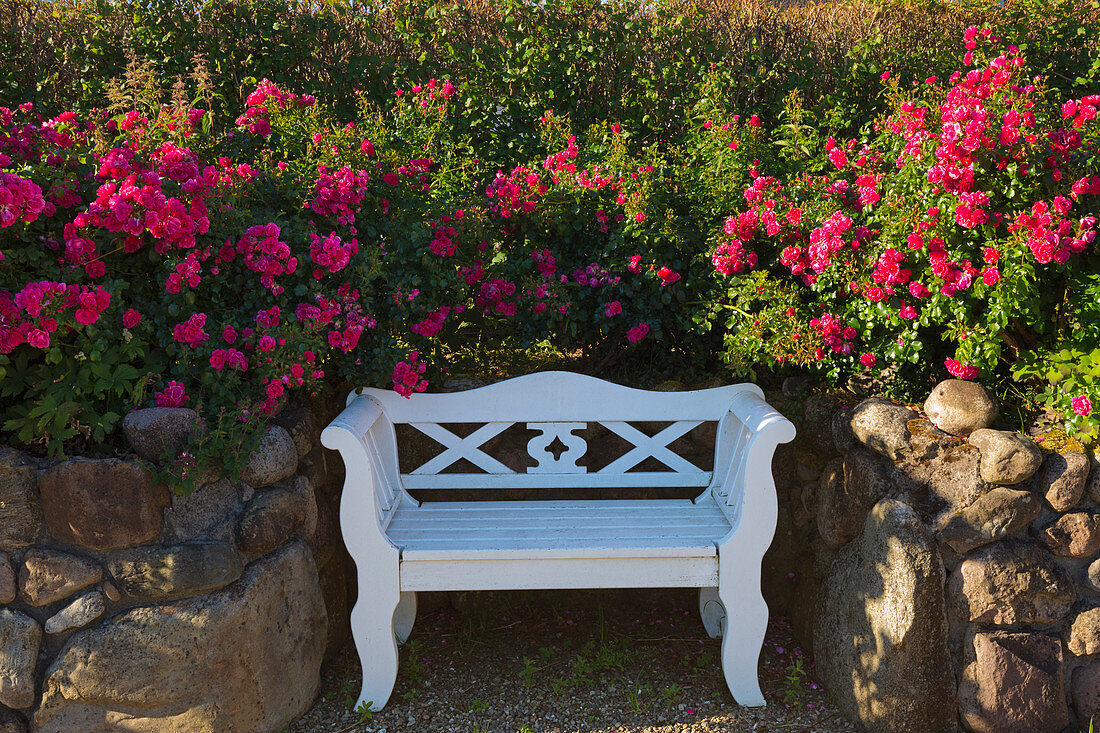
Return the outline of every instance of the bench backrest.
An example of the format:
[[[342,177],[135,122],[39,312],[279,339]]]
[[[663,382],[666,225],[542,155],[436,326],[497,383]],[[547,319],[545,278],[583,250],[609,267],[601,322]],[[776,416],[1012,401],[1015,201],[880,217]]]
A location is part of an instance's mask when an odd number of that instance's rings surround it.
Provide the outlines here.
[[[566,372],[541,372],[462,392],[414,395],[407,399],[392,391],[369,388],[349,396],[349,405],[359,393],[370,397],[380,405],[385,419],[376,426],[384,431],[367,439],[376,441],[376,472],[387,478],[379,484],[381,505],[390,505],[395,489],[424,490],[455,489],[587,489],[673,487],[702,489],[726,483],[749,432],[730,413],[731,403],[741,395],[763,396],[756,385],[743,384],[686,392],[654,392],[625,387],[592,377]],[[402,472],[385,457],[394,455],[395,426],[407,425],[438,443],[443,451]],[[593,471],[577,462],[589,448],[582,436],[575,434],[595,422],[629,444],[622,455]],[[669,444],[705,422],[717,422],[718,450],[710,467],[700,467],[669,448]],[[518,423],[532,435],[525,445],[532,464],[518,471],[482,449],[484,444]],[[631,423],[672,423],[648,432]],[[465,424],[470,432],[451,430],[452,424]],[[473,467],[473,471],[455,472],[456,464]]]

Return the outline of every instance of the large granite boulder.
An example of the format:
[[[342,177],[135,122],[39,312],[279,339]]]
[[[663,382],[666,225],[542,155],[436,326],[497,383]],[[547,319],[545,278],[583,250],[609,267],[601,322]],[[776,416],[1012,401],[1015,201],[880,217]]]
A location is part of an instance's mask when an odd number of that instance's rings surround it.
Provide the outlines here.
[[[146,546],[117,551],[108,556],[108,569],[117,584],[126,595],[144,601],[186,597],[219,589],[238,579],[244,568],[244,560],[231,542],[194,542],[168,546]]]
[[[839,548],[857,535],[867,513],[891,489],[890,468],[881,457],[863,448],[855,448],[826,466],[819,479],[817,525],[820,536],[833,549]]]
[[[979,429],[969,434],[968,442],[981,451],[980,469],[983,480],[991,484],[1006,485],[1017,484],[1031,477],[1039,468],[1043,461],[1042,453],[1033,441],[1015,432],[984,429]]]
[[[998,408],[990,395],[980,384],[957,379],[950,379],[942,382],[935,387],[925,402],[924,409],[930,420],[940,429],[953,435],[966,436],[975,430],[989,427],[998,416]]]
[[[1043,624],[1059,621],[1067,615],[1076,598],[1076,589],[1068,573],[1041,547],[1031,541],[1005,540],[978,549],[964,559],[951,574],[948,583],[948,590],[959,615],[967,621],[1003,625],[1030,623]]]
[[[165,458],[174,459],[187,445],[193,432],[201,428],[202,422],[196,411],[189,408],[152,407],[132,411],[123,418],[121,427],[131,446],[140,457],[152,461],[157,461]]]
[[[78,459],[57,464],[43,471],[38,479],[46,525],[54,538],[64,543],[96,550],[107,550],[138,545],[156,538],[163,528],[163,510],[171,504],[167,486],[155,481],[151,471],[140,462],[115,459],[90,460]]]
[[[976,548],[1025,529],[1042,511],[1041,501],[1033,493],[1002,487],[996,487],[959,512],[949,515],[939,530],[939,538],[956,552],[964,554]]]
[[[957,730],[954,676],[948,649],[948,631],[943,589],[945,572],[936,544],[912,507],[886,498],[875,505],[864,522],[858,537],[839,552],[820,588],[813,634],[813,649],[821,681],[847,717],[860,722],[868,731],[925,732]]]
[[[36,470],[22,453],[9,447],[0,445],[0,550],[13,550],[33,545],[40,535],[41,511],[37,485]]]
[[[41,626],[33,619],[19,612],[3,607],[0,611],[0,705],[15,709],[31,708],[35,700],[35,678],[34,673],[43,634]]]
[[[1063,678],[1063,659],[1061,643],[1057,637],[1039,633],[1014,633],[998,631],[986,633],[975,633],[965,648],[969,663],[964,668],[959,688],[959,713],[968,729],[976,733],[1005,733],[1012,731],[1035,733],[1060,733],[1070,722]]]
[[[170,604],[135,608],[73,635],[47,670],[41,700],[33,720],[36,733],[68,733],[72,731],[125,730],[135,733],[173,731],[244,731],[264,733],[280,730],[310,707],[319,683],[319,672],[326,639],[326,616],[313,560],[305,544],[297,540],[254,562],[236,583],[216,593]]]

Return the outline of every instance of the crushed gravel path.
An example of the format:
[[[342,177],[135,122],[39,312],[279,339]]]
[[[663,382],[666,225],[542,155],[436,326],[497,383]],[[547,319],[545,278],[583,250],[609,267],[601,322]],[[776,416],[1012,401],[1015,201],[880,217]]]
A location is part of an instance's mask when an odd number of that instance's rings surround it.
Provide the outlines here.
[[[360,685],[359,663],[350,642],[336,660],[322,670],[322,690],[314,707],[289,727],[289,733],[391,733],[395,731],[486,733],[734,732],[847,733],[857,730],[836,712],[816,682],[784,619],[773,619],[762,654],[761,682],[768,705],[762,709],[740,708],[724,685],[719,664],[720,641],[708,639],[699,619],[695,591],[688,589],[541,591],[421,594],[418,618],[408,645],[402,646],[398,681],[387,708],[366,718],[350,710]]]

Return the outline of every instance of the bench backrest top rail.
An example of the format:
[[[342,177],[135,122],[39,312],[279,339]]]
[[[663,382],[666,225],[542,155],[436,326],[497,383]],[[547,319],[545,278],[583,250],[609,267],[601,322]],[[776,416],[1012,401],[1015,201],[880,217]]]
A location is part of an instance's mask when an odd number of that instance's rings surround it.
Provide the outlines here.
[[[407,399],[392,391],[370,388],[351,394],[349,404],[361,393],[378,402],[391,424],[408,424],[442,446],[445,450],[399,478],[405,489],[440,489],[693,487],[701,489],[710,485],[713,476],[671,450],[668,445],[704,422],[725,420],[734,397],[747,393],[763,396],[756,385],[743,384],[686,392],[653,392],[625,387],[592,377],[566,372],[541,372],[462,392],[414,395]],[[519,473],[482,450],[481,446],[517,422],[538,433],[527,443],[527,451],[536,464]],[[589,448],[584,439],[573,432],[583,430],[590,423],[598,423],[632,446],[622,455],[593,473],[577,462]],[[461,437],[444,426],[453,423],[484,423],[470,434]],[[630,424],[634,422],[672,422],[651,436]],[[463,458],[481,472],[443,473]],[[666,470],[636,470],[646,459],[656,459]],[[565,446],[558,454],[550,451],[551,444]]]
[[[763,397],[763,391],[753,383],[682,392],[655,392],[622,386],[593,377],[569,372],[548,371],[532,374],[461,392],[421,394],[406,398],[389,389],[366,388],[348,396],[349,405],[358,393],[369,395],[380,402],[387,416],[393,423],[555,422],[720,420],[728,411],[732,400],[737,394],[750,393]]]

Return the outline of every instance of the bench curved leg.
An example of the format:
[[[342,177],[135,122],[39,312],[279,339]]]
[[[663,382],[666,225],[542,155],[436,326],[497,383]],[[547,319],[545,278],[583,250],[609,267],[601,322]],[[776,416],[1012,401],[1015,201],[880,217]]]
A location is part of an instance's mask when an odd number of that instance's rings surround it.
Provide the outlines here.
[[[740,705],[748,707],[761,707],[766,705],[759,683],[758,674],[759,655],[765,636],[768,620],[768,608],[760,593],[749,589],[759,588],[759,569],[755,572],[725,571],[718,593],[720,602],[727,609],[735,609],[734,619],[727,613],[722,623],[721,661],[725,680],[736,702]]]
[[[356,707],[365,702],[369,704],[372,711],[380,711],[388,701],[396,681],[398,666],[398,651],[395,638],[394,617],[399,599],[399,588],[385,589],[376,587],[374,591],[362,595],[351,613],[351,626],[362,668],[363,685]]]
[[[399,602],[394,613],[394,619],[393,623],[394,635],[397,644],[404,644],[410,636],[415,621],[417,610],[417,599],[415,591],[401,591]]]
[[[702,587],[699,591],[699,605],[700,613],[705,630],[710,638],[719,638],[722,634],[722,624],[726,615],[725,609],[719,600],[718,589],[714,587]]]

